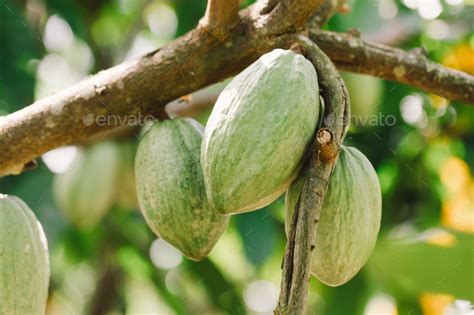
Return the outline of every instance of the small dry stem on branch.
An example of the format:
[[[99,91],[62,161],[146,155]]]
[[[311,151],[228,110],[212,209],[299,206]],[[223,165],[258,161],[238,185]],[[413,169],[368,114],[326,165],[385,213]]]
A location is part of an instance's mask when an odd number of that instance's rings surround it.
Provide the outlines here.
[[[217,38],[224,40],[229,33],[230,29],[236,26],[239,22],[239,0],[209,0],[207,6],[206,12],[203,18],[200,23],[202,27],[206,29]]]

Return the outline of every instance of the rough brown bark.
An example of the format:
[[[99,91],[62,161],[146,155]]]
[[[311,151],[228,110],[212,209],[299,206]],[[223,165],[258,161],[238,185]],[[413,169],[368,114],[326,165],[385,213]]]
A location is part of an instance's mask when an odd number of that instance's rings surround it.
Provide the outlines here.
[[[0,175],[14,174],[22,171],[25,164],[51,149],[64,145],[79,142],[99,133],[106,133],[119,125],[131,123],[131,119],[148,115],[163,116],[163,108],[169,102],[200,88],[223,79],[241,70],[259,56],[272,48],[279,38],[266,37],[256,31],[248,11],[243,22],[233,30],[224,43],[211,34],[199,28],[168,45],[137,60],[125,63],[104,71],[61,92],[40,100],[22,110],[0,118]],[[310,36],[340,69],[379,76],[383,78],[402,82],[450,99],[474,103],[474,77],[465,73],[447,68],[427,60],[425,57],[380,45],[366,43],[352,35],[317,31],[312,31]],[[109,120],[108,124],[97,124],[99,118]]]
[[[257,57],[259,52],[255,52],[252,48],[253,41],[245,41],[245,37],[235,33],[231,40],[232,46],[226,47],[210,33],[197,29],[171,44],[136,61],[128,62],[102,72],[66,90],[40,100],[26,108],[0,119],[0,175],[20,172],[24,164],[45,152],[59,146],[79,142],[99,133],[105,133],[117,127],[120,121],[124,124],[130,123],[130,119],[150,115],[161,117],[166,104],[180,96],[222,79],[244,67]],[[97,119],[109,119],[108,123],[103,124]]]
[[[206,29],[212,34],[218,38],[225,39],[230,29],[238,24],[239,20],[239,0],[209,0],[207,6],[206,13],[204,17],[201,22],[201,26]]]
[[[280,40],[278,36],[262,28],[258,18],[252,18],[260,8],[258,4],[240,12],[241,22],[230,30],[224,41],[214,35],[206,28],[201,26],[166,46],[139,59],[125,63],[99,73],[63,91],[42,99],[19,111],[0,118],[0,176],[20,173],[27,163],[49,150],[63,145],[80,142],[97,134],[106,133],[122,124],[127,124],[149,115],[164,117],[164,107],[168,102],[215,82],[219,81],[241,70],[261,55],[269,50]],[[282,28],[289,23],[290,18],[297,16],[302,19],[303,15],[290,14],[278,20],[269,19],[272,13],[267,13],[268,26],[276,32],[283,32],[278,26],[281,22]],[[287,10],[288,14],[297,10],[299,6]]]
[[[241,14],[242,22],[231,31],[224,42],[202,28],[198,28],[168,45],[137,60],[125,63],[102,72],[63,91],[40,100],[17,112],[0,118],[0,176],[21,172],[26,164],[38,156],[56,147],[82,141],[94,135],[106,133],[121,124],[128,124],[147,115],[163,117],[163,108],[169,102],[181,96],[223,79],[241,70],[260,55],[270,50],[280,40],[279,36],[269,36],[267,29],[262,31],[259,18],[253,18],[256,8],[252,7]],[[427,60],[425,57],[385,46],[366,43],[352,35],[317,31],[312,31],[310,36],[341,69],[374,75],[387,79],[399,81],[451,99],[474,103],[474,77],[465,73],[447,68]]]
[[[259,32],[263,34],[273,35],[277,35],[300,30],[304,27],[309,16],[311,15],[323,4],[324,0],[267,0],[263,1],[257,2],[256,9],[252,11],[252,17]]]
[[[346,131],[350,113],[350,106],[347,91],[342,80],[333,64],[325,54],[313,43],[304,37],[300,37],[298,42],[298,49],[314,64],[317,71],[321,97],[323,97],[325,106],[324,115],[320,128],[315,136],[313,152],[305,167],[309,168],[309,178],[305,184],[295,210],[288,237],[284,259],[280,296],[276,314],[304,314],[309,286],[311,259],[311,253],[317,244],[313,243],[320,212],[338,152]]]
[[[310,38],[326,53],[339,69],[371,75],[400,82],[449,99],[474,104],[474,76],[457,70],[447,68],[429,60],[422,54],[417,51],[408,52],[378,44],[366,42],[357,37],[347,33],[322,32],[317,30],[310,32]]]

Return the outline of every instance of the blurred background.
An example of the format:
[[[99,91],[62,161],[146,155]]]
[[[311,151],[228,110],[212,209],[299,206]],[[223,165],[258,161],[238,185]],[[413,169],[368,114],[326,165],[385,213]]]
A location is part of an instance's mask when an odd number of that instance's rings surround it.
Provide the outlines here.
[[[134,193],[133,158],[136,145],[143,132],[139,127],[119,133],[111,139],[53,150],[39,159],[37,168],[21,175],[0,179],[0,192],[19,196],[32,208],[43,225],[49,242],[52,273],[48,314],[270,314],[277,302],[285,241],[283,199],[261,210],[233,217],[229,228],[207,259],[200,262],[189,261],[177,251],[151,233],[138,210]],[[363,314],[370,315],[421,314],[432,315],[473,314],[474,282],[474,106],[454,102],[396,83],[358,75],[344,73],[353,106],[352,126],[346,142],[358,148],[370,159],[377,171],[383,192],[383,223],[377,246],[369,262],[355,278],[341,287],[331,288],[311,279],[310,314]],[[205,0],[26,0],[10,1],[0,0],[0,115],[11,113],[47,95],[59,91],[100,70],[139,56],[164,45],[194,27],[206,9]],[[325,28],[337,31],[360,30],[364,39],[408,49],[425,48],[429,58],[450,67],[474,74],[474,1],[468,0],[354,0],[349,14],[335,16]],[[171,115],[192,116],[204,124],[224,82],[175,101],[167,107]],[[71,212],[71,204],[80,204],[91,213],[91,220],[78,222]],[[91,189],[67,188],[80,182]],[[254,1],[242,1],[243,8]]]

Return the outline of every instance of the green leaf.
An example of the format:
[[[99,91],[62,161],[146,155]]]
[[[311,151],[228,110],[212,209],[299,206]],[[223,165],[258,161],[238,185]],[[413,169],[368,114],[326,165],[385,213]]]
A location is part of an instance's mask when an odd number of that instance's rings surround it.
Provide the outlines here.
[[[175,11],[177,15],[178,19],[178,25],[177,32],[176,36],[180,36],[187,32],[197,25],[198,22],[205,12],[206,8],[207,1],[203,0],[176,0],[172,3],[174,3]]]
[[[227,312],[225,314],[245,314],[245,308],[240,295],[234,284],[229,282],[220,271],[210,260],[207,258],[199,262],[194,262],[188,261],[186,267],[199,281],[203,283],[211,299],[215,305],[217,305]]]
[[[267,207],[259,211],[255,211],[242,214],[236,217],[236,221],[237,229],[243,242],[246,256],[253,265],[257,267],[261,266],[272,254],[275,247],[276,229],[274,220],[270,213],[270,208]]]
[[[39,57],[41,43],[34,30],[28,25],[20,7],[12,1],[4,1],[0,0],[0,41],[1,45],[0,54],[0,115],[17,110],[27,105],[33,101],[35,80],[33,71],[29,70],[27,66],[29,60]]]
[[[428,243],[420,238],[407,238],[399,240],[386,240],[379,243],[369,262],[369,270],[376,281],[382,283],[389,290],[395,293],[394,295],[407,296],[425,292],[449,294],[461,299],[474,300],[474,292],[473,288],[474,278],[474,257],[473,253],[474,235],[451,231],[454,242],[448,245],[436,245]]]
[[[363,314],[365,306],[371,294],[371,290],[363,273],[360,273],[346,284],[338,287],[331,287],[323,285],[322,284],[321,293],[325,305],[323,314],[332,315],[341,315],[350,314],[354,315]]]

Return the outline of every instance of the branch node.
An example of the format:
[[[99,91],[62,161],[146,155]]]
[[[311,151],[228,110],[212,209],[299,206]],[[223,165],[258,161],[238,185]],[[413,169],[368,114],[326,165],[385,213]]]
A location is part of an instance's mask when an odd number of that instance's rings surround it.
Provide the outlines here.
[[[333,137],[331,131],[325,128],[323,129],[321,129],[317,134],[317,140],[320,145],[324,145],[328,144],[332,141]]]
[[[24,165],[23,171],[27,171],[35,169],[38,165],[38,164],[37,160],[32,160],[28,162]]]
[[[361,33],[360,30],[359,30],[355,28],[351,28],[353,29],[349,29],[346,33],[354,37],[359,38],[361,37]]]
[[[416,56],[421,57],[427,57],[428,55],[428,51],[423,47],[419,47],[412,49],[408,52]]]
[[[262,8],[259,12],[260,15],[265,15],[271,13],[279,3],[279,1],[277,0],[268,0],[267,2]]]
[[[240,0],[208,0],[208,3],[205,15],[201,20],[199,24],[203,28],[212,35],[221,41],[225,40],[229,34],[231,29],[238,25],[240,21],[239,12]]]
[[[304,48],[297,42],[295,43],[294,43],[290,46],[290,50],[291,50],[298,54],[304,55]]]
[[[328,162],[334,160],[337,156],[339,152],[339,146],[336,141],[335,142],[331,131],[327,128],[323,128],[318,131],[316,138],[317,146],[317,150],[319,150],[319,153],[317,157],[320,161]]]
[[[352,7],[347,3],[345,3],[341,4],[338,8],[337,6],[337,12],[341,14],[347,14],[351,12],[352,11]]]

